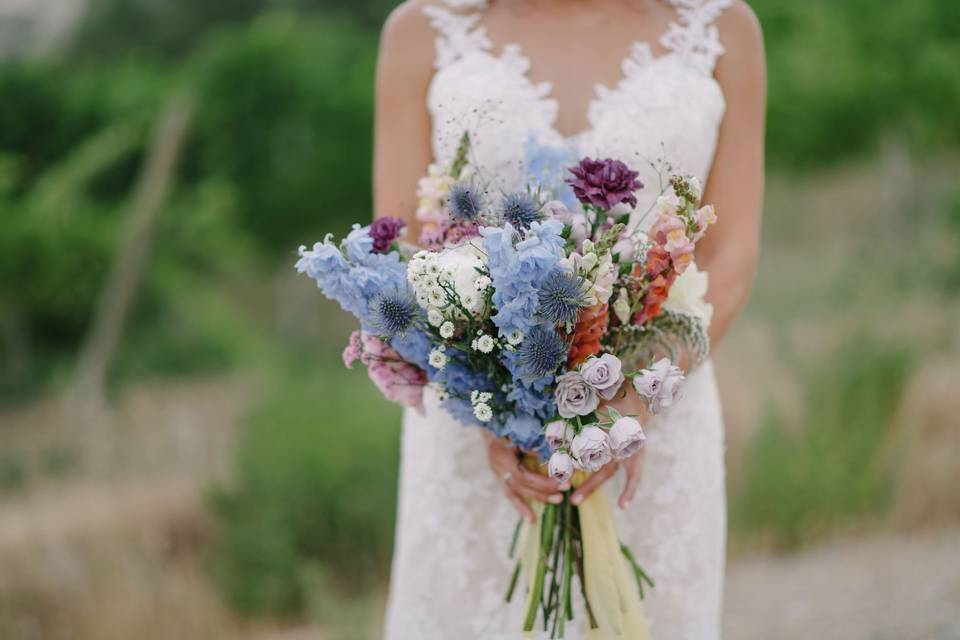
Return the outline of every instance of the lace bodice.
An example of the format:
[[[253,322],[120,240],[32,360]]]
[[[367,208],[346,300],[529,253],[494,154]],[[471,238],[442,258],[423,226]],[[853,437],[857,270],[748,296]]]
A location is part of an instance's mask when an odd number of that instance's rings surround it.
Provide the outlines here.
[[[638,192],[637,216],[644,214],[659,194],[660,177],[667,171],[662,162],[667,160],[675,170],[698,176],[705,183],[714,153],[718,131],[725,109],[723,93],[713,74],[717,58],[724,52],[714,21],[731,0],[670,0],[677,14],[659,40],[664,52],[655,56],[649,42],[636,41],[622,64],[622,79],[613,87],[597,85],[587,112],[588,129],[568,138],[555,129],[559,107],[549,82],[533,83],[528,76],[530,63],[519,44],[507,44],[498,53],[487,35],[482,19],[487,0],[448,0],[445,6],[429,5],[424,10],[437,32],[436,72],[429,88],[428,105],[434,124],[432,140],[434,157],[442,163],[452,159],[463,130],[471,130],[474,140],[474,163],[504,191],[521,188],[527,172],[523,156],[524,143],[531,135],[541,145],[572,150],[571,156],[582,155],[619,158],[641,173],[640,180],[649,187]],[[651,215],[641,222],[641,228],[653,222]]]
[[[445,5],[430,5],[424,9],[437,31],[436,72],[427,98],[433,119],[433,151],[438,162],[449,162],[465,128],[472,132],[472,163],[505,191],[521,188],[528,169],[524,143],[531,137],[539,144],[576,154],[620,158],[639,171],[647,187],[637,193],[640,213],[659,195],[659,159],[668,159],[676,169],[707,179],[726,103],[712,70],[722,50],[714,20],[730,0],[671,0],[676,16],[660,40],[664,52],[654,56],[650,44],[637,41],[622,64],[622,79],[613,87],[598,86],[588,108],[588,129],[570,138],[556,131],[558,107],[548,83],[533,83],[528,77],[529,62],[517,44],[496,51],[483,26],[484,0],[447,0]],[[506,553],[516,516],[488,467],[481,432],[458,425],[429,393],[424,414],[405,412],[398,521],[385,640],[448,640],[452,638],[499,640],[549,637],[520,634],[523,597],[507,607],[502,599],[512,567]],[[722,421],[712,364],[708,361],[689,377],[682,401],[644,426],[648,436],[640,488],[629,509],[615,514],[619,534],[658,583],[643,602],[655,640],[718,640],[724,557],[725,512]],[[588,639],[581,606],[578,617],[567,633],[567,640]],[[610,496],[623,486],[619,476],[604,488]],[[641,227],[651,221],[634,220]]]

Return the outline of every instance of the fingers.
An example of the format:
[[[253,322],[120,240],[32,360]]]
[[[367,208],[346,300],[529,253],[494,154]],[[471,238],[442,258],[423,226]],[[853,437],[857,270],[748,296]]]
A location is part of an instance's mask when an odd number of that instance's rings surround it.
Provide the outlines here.
[[[574,506],[581,504],[584,500],[601,486],[616,472],[618,465],[616,462],[611,462],[595,473],[575,491],[571,497],[571,502]]]
[[[546,503],[559,504],[563,501],[563,496],[559,493],[553,493],[536,489],[531,487],[515,477],[511,481],[507,483],[510,489],[522,496],[531,499]]]
[[[504,489],[504,494],[519,513],[525,520],[531,524],[535,524],[535,514],[528,504],[518,495],[507,486],[505,484]]]
[[[642,458],[645,450],[641,449],[625,464],[626,472],[626,480],[624,488],[618,501],[620,509],[626,509],[630,502],[633,498],[640,483],[642,466]]]
[[[560,484],[552,478],[538,474],[520,465],[519,472],[514,474],[520,482],[533,490],[550,493],[558,491]]]

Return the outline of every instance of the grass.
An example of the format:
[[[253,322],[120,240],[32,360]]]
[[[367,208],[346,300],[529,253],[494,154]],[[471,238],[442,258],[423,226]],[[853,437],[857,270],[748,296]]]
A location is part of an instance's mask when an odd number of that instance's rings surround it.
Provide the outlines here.
[[[859,341],[808,373],[806,382],[805,415],[796,420],[772,408],[746,450],[739,492],[735,494],[731,511],[732,534],[745,540],[768,539],[780,546],[793,547],[839,525],[882,515],[891,502],[896,470],[882,453],[888,444],[891,424],[910,371],[911,356],[903,349]]]
[[[212,554],[212,572],[230,602],[241,611],[281,613],[302,610],[310,598],[310,567],[324,566],[336,584],[353,592],[382,580],[390,557],[395,511],[400,411],[382,399],[361,371],[345,373],[312,361],[293,362],[275,378],[269,398],[252,413],[240,440],[234,485],[215,491],[212,504],[219,521],[219,537]]]

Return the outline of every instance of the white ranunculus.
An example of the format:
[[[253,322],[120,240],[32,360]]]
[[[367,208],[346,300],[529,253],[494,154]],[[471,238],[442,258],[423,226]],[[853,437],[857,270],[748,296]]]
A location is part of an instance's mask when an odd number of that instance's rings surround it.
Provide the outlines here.
[[[567,453],[556,451],[551,455],[548,465],[548,473],[550,477],[561,483],[568,482],[572,476],[575,470],[575,464],[573,458]]]
[[[612,457],[608,435],[604,430],[598,427],[586,427],[572,440],[571,451],[582,468],[588,471],[595,472],[611,461]]]
[[[708,273],[697,268],[696,263],[692,262],[686,270],[677,277],[670,289],[668,298],[663,304],[663,308],[670,311],[691,315],[700,319],[708,326],[712,318],[713,312],[713,306],[705,300],[709,282]]]
[[[615,458],[622,460],[630,457],[642,447],[646,439],[645,435],[639,422],[634,417],[624,416],[615,421],[608,434],[612,451]]]

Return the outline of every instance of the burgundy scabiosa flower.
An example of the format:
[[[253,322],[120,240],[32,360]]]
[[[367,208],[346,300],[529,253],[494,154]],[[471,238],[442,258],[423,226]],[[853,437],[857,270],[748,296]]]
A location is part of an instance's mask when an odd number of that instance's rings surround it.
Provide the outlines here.
[[[606,211],[621,203],[627,203],[634,208],[638,204],[634,192],[644,186],[637,178],[639,173],[628,168],[622,161],[612,159],[596,160],[585,157],[578,165],[569,170],[575,177],[566,181],[572,188],[577,198],[585,205],[592,205]]]
[[[402,229],[407,225],[404,221],[395,217],[387,216],[376,219],[371,225],[370,235],[373,240],[373,251],[377,253],[387,253],[394,240],[398,238]]]

